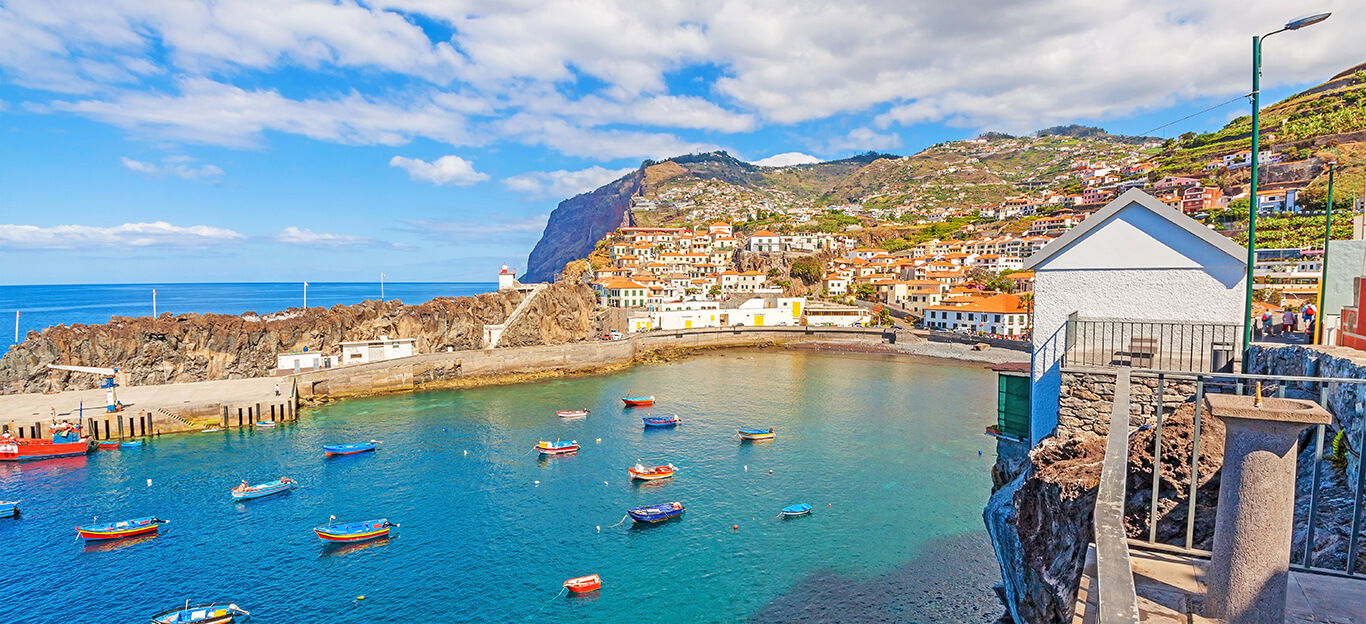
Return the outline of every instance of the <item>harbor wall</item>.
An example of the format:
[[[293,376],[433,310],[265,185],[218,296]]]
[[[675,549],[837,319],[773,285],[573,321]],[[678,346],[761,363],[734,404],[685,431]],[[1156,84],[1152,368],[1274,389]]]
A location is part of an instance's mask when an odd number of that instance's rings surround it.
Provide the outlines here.
[[[380,362],[307,372],[293,376],[297,381],[300,395],[305,398],[336,397],[511,381],[576,372],[604,370],[625,366],[656,351],[701,349],[769,344],[844,341],[879,344],[896,341],[896,331],[873,328],[785,327],[735,327],[658,331],[634,335],[626,339],[528,347],[456,351],[418,355]]]

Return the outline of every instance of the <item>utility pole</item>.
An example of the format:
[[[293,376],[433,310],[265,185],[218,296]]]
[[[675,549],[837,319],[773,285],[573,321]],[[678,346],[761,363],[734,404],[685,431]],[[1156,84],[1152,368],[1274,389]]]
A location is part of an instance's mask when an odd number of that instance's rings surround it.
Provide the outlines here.
[[[1323,324],[1328,271],[1328,256],[1331,233],[1334,193],[1334,178],[1336,162],[1329,162],[1328,202],[1325,213],[1325,226],[1323,254],[1321,260],[1321,272],[1318,297],[1315,318],[1315,331],[1312,340],[1312,344],[1319,344],[1321,340]]]

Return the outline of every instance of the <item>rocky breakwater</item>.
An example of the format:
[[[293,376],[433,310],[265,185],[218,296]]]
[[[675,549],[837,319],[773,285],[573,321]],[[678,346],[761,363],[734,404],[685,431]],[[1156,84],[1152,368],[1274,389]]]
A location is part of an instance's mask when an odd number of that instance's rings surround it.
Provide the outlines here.
[[[373,339],[382,336],[416,339],[415,352],[422,353],[483,348],[483,325],[503,323],[525,295],[515,290],[468,297],[439,298],[415,306],[396,301],[372,301],[329,308],[292,309],[265,315],[190,314],[132,318],[116,317],[105,325],[60,325],[30,334],[0,359],[0,394],[41,392],[52,389],[85,389],[97,386],[95,377],[55,371],[49,381],[46,363],[119,368],[121,385],[145,385],[270,376],[279,353],[307,350],[327,354],[339,354],[341,342]],[[596,302],[589,288],[567,283],[546,288],[513,325],[507,345],[559,344],[584,340],[593,334]]]
[[[1105,448],[1104,438],[1088,435],[1044,440],[1021,461],[1003,461],[993,471],[993,491],[983,515],[1003,572],[998,592],[1007,611],[1000,621],[1022,624],[1047,624],[1071,622],[1092,531],[1092,516]],[[1158,513],[1158,541],[1184,545],[1193,433],[1193,403],[1186,403],[1164,421]],[[1224,431],[1217,419],[1204,417],[1200,437],[1201,457],[1198,475],[1195,548],[1210,548],[1213,534],[1214,507],[1218,496],[1218,470],[1221,465]],[[1153,429],[1144,429],[1130,437],[1125,525],[1130,537],[1147,539],[1151,496]]]

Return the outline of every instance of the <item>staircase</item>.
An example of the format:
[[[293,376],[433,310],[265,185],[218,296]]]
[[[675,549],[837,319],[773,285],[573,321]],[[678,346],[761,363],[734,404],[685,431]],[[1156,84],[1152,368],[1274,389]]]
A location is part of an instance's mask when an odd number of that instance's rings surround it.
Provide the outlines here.
[[[495,325],[484,325],[485,349],[491,349],[496,347],[504,330],[512,325],[525,311],[540,292],[547,287],[546,283],[532,284],[532,290],[518,305],[503,323]]]
[[[178,423],[187,428],[191,427],[190,423],[178,415],[163,408],[158,408],[156,411],[157,414]]]

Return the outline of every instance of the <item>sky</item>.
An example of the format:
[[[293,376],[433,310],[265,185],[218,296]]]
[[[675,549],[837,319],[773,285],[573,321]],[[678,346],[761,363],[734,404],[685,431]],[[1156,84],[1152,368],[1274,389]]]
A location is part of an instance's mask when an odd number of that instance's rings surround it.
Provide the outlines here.
[[[986,129],[1021,134],[1064,122],[1098,125],[1118,134],[1140,134],[1249,92],[1251,38],[1307,13],[1334,11],[1325,23],[1265,41],[1262,102],[1270,103],[1366,60],[1360,36],[1366,3],[1352,0],[957,0],[826,1],[448,0],[311,1],[307,0],[0,0],[0,284],[276,281],[441,281],[491,281],[502,263],[521,269],[557,202],[614,180],[648,159],[723,148],[743,160],[774,166],[840,158],[871,150],[907,155],[941,141],[972,138]],[[1153,133],[1162,136],[1215,129],[1248,110],[1245,98]]]

